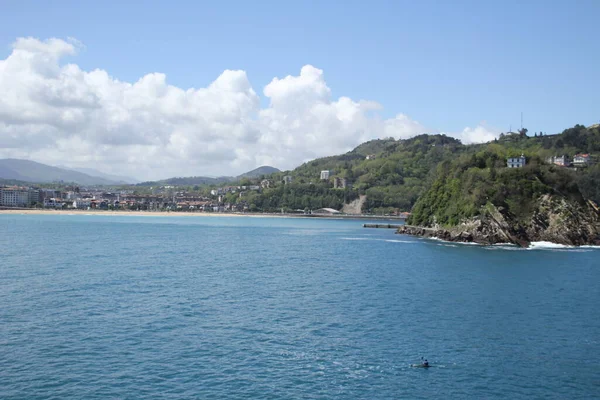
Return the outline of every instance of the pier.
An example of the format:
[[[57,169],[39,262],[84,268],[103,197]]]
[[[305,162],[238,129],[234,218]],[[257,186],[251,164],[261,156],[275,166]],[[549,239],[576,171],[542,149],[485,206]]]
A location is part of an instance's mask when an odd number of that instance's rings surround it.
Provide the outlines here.
[[[397,224],[363,224],[363,227],[366,228],[374,228],[393,229],[398,229],[405,225]]]

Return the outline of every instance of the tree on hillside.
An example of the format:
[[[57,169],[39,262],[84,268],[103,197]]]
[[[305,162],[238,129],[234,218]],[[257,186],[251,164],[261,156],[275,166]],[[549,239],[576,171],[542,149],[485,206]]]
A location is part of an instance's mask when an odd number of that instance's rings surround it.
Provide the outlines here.
[[[526,135],[528,131],[528,129],[527,128],[523,128],[519,130],[519,134],[521,138],[527,137],[526,136]]]
[[[582,193],[586,199],[593,200],[595,203],[600,204],[600,165],[596,165],[588,169],[587,173],[585,175],[581,175],[578,180],[578,185]]]

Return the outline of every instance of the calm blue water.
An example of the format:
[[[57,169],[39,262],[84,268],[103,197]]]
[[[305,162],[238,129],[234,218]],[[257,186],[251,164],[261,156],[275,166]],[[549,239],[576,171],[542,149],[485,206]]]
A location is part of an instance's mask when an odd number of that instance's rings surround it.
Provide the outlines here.
[[[360,221],[255,218],[52,216],[0,215],[0,399],[268,398],[272,399],[347,398],[367,399],[416,398],[525,398],[590,399],[600,395],[600,250],[526,250],[449,244],[394,235],[392,230],[363,229]],[[409,367],[425,355],[435,367],[429,370]]]

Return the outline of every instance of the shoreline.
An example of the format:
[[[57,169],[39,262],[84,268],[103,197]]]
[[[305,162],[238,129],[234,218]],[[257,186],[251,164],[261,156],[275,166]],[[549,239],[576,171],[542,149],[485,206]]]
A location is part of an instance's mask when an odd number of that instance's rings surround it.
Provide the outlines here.
[[[186,217],[243,217],[266,218],[272,217],[279,218],[305,218],[328,219],[378,220],[385,220],[404,221],[404,218],[389,216],[349,215],[317,215],[270,213],[226,213],[216,212],[212,213],[208,212],[177,212],[155,211],[121,211],[99,210],[66,210],[44,209],[35,209],[21,208],[17,209],[3,208],[0,211],[0,215],[63,215],[67,216],[80,215],[119,216],[138,216],[171,217],[175,216]]]
[[[508,233],[504,232],[500,235],[481,236],[479,232],[459,229],[455,230],[449,229],[425,227],[419,226],[406,225],[396,230],[395,234],[411,236],[417,238],[455,244],[473,245],[485,247],[492,246],[514,246],[518,248],[527,249],[551,248],[558,249],[595,248],[600,248],[600,243],[596,242],[587,242],[580,244],[566,243],[541,237],[529,240],[513,236]]]

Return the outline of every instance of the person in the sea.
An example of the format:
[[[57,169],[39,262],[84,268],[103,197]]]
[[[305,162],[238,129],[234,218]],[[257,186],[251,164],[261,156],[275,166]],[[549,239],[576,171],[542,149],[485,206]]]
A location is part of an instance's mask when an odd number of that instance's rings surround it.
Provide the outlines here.
[[[424,359],[423,362],[423,367],[429,367],[429,364],[427,359]]]

